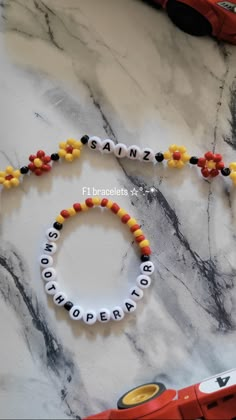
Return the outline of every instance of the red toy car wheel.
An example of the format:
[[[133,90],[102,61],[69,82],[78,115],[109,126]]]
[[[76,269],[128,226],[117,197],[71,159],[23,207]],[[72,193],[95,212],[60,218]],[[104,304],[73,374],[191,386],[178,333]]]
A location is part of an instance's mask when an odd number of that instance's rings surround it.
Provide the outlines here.
[[[124,409],[133,408],[146,403],[159,396],[163,393],[166,389],[165,385],[161,383],[156,383],[152,382],[154,383],[148,383],[134,388],[127,392],[118,400],[117,405],[118,409]]]

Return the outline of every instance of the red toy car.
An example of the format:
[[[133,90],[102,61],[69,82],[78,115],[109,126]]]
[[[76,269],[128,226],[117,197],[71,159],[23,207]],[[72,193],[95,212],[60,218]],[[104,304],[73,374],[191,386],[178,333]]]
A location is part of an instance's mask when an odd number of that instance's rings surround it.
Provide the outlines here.
[[[219,39],[227,41],[233,44],[236,44],[236,0],[227,1],[209,0],[153,0],[154,3],[166,9],[169,16],[174,23],[183,30],[194,35],[201,35],[210,34]]]
[[[178,420],[182,419],[189,420],[195,420],[199,419],[204,420],[236,420],[236,369],[234,369],[207,379],[200,383],[177,391],[171,389],[167,390],[163,384],[159,383],[151,383],[143,385],[133,389],[122,396],[117,403],[119,409],[113,409],[88,417],[83,420],[136,420],[140,419],[159,420]]]

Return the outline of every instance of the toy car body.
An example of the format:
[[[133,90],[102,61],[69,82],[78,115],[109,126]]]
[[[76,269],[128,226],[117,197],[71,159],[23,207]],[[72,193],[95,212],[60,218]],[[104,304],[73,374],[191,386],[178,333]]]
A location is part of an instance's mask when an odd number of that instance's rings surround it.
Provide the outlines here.
[[[209,0],[176,0],[177,2],[182,3],[194,9],[207,19],[211,26],[212,31],[212,35],[218,39],[224,40],[234,44],[236,44],[236,0],[227,1]],[[168,9],[168,5],[172,0],[154,0],[155,3],[163,7]]]
[[[236,369],[234,369],[207,379],[202,382],[177,391],[172,389],[166,389],[164,385],[159,383],[147,384],[135,388],[124,395],[117,403],[123,409],[113,409],[88,417],[83,420],[136,420],[140,419],[151,420],[178,420],[182,419],[191,420],[211,420],[236,420]]]

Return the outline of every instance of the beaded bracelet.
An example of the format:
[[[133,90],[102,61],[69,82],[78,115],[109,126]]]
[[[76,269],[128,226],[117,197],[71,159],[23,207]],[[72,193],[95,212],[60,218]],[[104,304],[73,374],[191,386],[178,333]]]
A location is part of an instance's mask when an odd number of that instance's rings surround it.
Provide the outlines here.
[[[229,176],[235,186],[236,184],[236,162],[231,162],[227,168],[222,159],[222,155],[209,151],[202,157],[190,156],[184,146],[180,146],[173,144],[169,148],[165,153],[159,152],[155,153],[152,149],[148,147],[141,149],[137,145],[132,145],[128,147],[122,143],[115,144],[112,140],[106,139],[102,141],[99,137],[94,136],[90,137],[85,134],[78,142],[74,139],[69,139],[65,142],[59,143],[59,151],[48,156],[44,151],[40,150],[34,155],[29,156],[29,164],[18,169],[14,169],[12,166],[8,166],[4,171],[0,171],[0,183],[7,189],[20,185],[20,177],[29,173],[33,173],[38,177],[50,171],[52,167],[50,163],[54,163],[64,158],[67,162],[71,162],[75,159],[80,157],[83,145],[87,145],[92,150],[97,150],[105,154],[113,154],[118,158],[127,158],[149,163],[160,163],[166,160],[168,167],[180,169],[184,167],[187,163],[199,167],[204,178],[213,178],[217,176],[221,173],[224,177]]]
[[[82,320],[87,324],[91,325],[98,321],[105,323],[110,320],[119,321],[124,318],[125,313],[132,313],[136,308],[136,302],[143,297],[143,289],[148,288],[152,282],[150,276],[154,271],[154,265],[150,260],[151,250],[149,246],[149,241],[146,239],[140,226],[134,218],[131,218],[127,212],[117,204],[106,198],[101,199],[97,197],[92,198],[87,198],[84,203],[76,203],[70,208],[61,211],[52,227],[47,230],[46,234],[47,240],[43,245],[43,254],[40,258],[40,265],[42,269],[41,276],[46,283],[45,288],[46,293],[53,296],[54,303],[59,306],[63,306],[69,313],[70,318],[74,320]],[[136,242],[139,246],[141,253],[141,258],[140,273],[136,279],[136,286],[131,288],[128,298],[124,300],[122,304],[109,309],[105,307],[96,312],[92,309],[84,310],[79,304],[75,304],[69,300],[64,292],[60,291],[59,285],[55,280],[57,275],[56,270],[52,267],[53,261],[52,255],[56,252],[57,248],[56,242],[60,237],[60,232],[63,227],[63,223],[70,217],[75,215],[81,211],[85,211],[95,206],[109,209],[120,217],[122,223],[127,224],[134,236]]]

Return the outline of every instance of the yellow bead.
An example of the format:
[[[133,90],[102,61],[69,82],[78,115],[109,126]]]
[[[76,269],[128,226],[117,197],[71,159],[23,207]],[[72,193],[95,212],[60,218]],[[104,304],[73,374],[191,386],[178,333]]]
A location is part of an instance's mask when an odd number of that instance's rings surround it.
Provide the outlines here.
[[[21,173],[20,174],[20,170],[17,170],[13,171],[13,176],[17,178],[20,177]]]
[[[164,159],[169,160],[170,159],[172,155],[170,151],[166,151],[165,153],[164,151]]]
[[[11,184],[9,180],[5,180],[3,184],[5,188],[11,188]]]
[[[41,159],[37,158],[35,158],[34,161],[34,165],[38,168],[40,168],[42,166],[42,162]]]
[[[98,197],[93,197],[92,200],[93,204],[96,205],[100,205],[101,203],[101,199]]]
[[[70,138],[70,139],[67,140],[67,145],[74,146],[74,142],[75,144],[76,140]]]
[[[126,213],[127,215],[127,211],[125,210],[126,209],[120,208],[117,213],[117,214],[120,218],[124,216]]]
[[[59,146],[61,149],[66,149],[67,145],[66,142],[61,142],[60,141]]]
[[[3,184],[5,180],[5,178],[4,177],[0,177],[0,184]]]
[[[230,177],[231,179],[236,181],[236,170],[235,172],[231,172],[230,175]]]
[[[234,171],[236,171],[236,162],[232,162],[231,164],[230,162],[229,168]]]
[[[130,218],[127,223],[128,226],[131,227],[135,225],[136,223],[137,225],[137,222],[135,218]]]
[[[108,201],[106,205],[106,206],[109,210],[112,206],[113,204],[113,201],[112,200],[108,200]]]
[[[59,215],[56,217],[56,220],[57,222],[62,224],[64,221],[65,220],[63,216]]]
[[[186,147],[184,146],[179,146],[178,149],[179,152],[184,154],[186,151]]]
[[[0,176],[1,178],[5,178],[6,174],[5,171],[0,171]]]
[[[76,149],[81,149],[83,145],[81,141],[75,141],[74,146]]]
[[[137,236],[143,235],[143,231],[140,229],[139,229],[134,232],[133,233],[134,237],[139,237]]]
[[[73,149],[72,153],[73,157],[79,158],[77,157],[79,157],[81,152],[79,152],[81,151],[77,149]]]
[[[208,169],[215,169],[216,163],[215,162],[211,160],[212,161],[207,161],[206,165]]]
[[[17,178],[12,178],[10,181],[11,185],[15,186],[15,187],[19,185],[20,182],[19,181]]]
[[[89,210],[89,207],[87,207],[86,203],[82,203],[81,206],[82,211],[86,211]]]
[[[75,209],[74,208],[71,208],[67,209],[70,215],[70,216],[74,216],[76,213]]]
[[[178,161],[176,161],[175,167],[179,169],[182,169],[184,166],[184,162],[180,160]]]
[[[176,166],[176,162],[178,161],[175,161],[172,159],[168,161],[168,166],[171,168],[175,168]]]
[[[139,245],[141,248],[144,247],[151,245],[150,244],[148,240],[146,239],[142,241],[139,243]]]
[[[65,156],[65,160],[69,162],[72,162],[73,160],[73,155],[71,153],[67,153]]]
[[[184,162],[188,162],[190,159],[190,155],[186,153],[183,153],[182,156],[182,161]]]
[[[11,166],[7,166],[6,171],[7,174],[12,174],[13,172],[13,167]]]
[[[66,151],[62,149],[59,149],[58,154],[61,158],[65,157],[66,153]]]
[[[179,148],[176,144],[172,144],[169,148],[169,151],[172,153],[178,150],[179,150]]]

